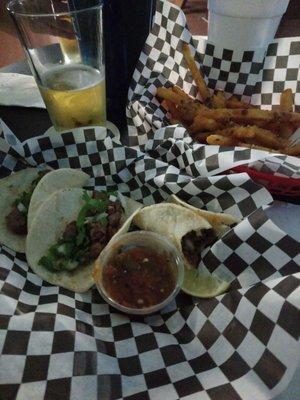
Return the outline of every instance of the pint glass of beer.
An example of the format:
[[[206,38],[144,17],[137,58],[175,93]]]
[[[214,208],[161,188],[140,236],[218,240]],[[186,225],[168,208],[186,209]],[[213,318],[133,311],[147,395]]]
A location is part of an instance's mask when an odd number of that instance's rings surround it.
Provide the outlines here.
[[[75,8],[73,0],[11,0],[8,4],[7,8],[14,21],[19,37],[24,49],[32,72],[37,83],[55,129],[59,132],[84,126],[100,125],[106,126],[106,99],[104,49],[102,18],[102,0],[90,0],[84,8],[78,1]]]

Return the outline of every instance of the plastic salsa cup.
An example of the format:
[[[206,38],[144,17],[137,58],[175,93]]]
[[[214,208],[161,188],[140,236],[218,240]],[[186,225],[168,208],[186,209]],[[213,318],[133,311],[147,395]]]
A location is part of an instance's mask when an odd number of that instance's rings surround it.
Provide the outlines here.
[[[143,315],[155,312],[163,308],[174,299],[179,291],[183,281],[184,275],[184,266],[182,256],[172,242],[160,235],[152,232],[140,231],[135,231],[121,235],[112,241],[103,251],[95,264],[94,277],[96,285],[101,295],[106,302],[117,309],[126,313]]]

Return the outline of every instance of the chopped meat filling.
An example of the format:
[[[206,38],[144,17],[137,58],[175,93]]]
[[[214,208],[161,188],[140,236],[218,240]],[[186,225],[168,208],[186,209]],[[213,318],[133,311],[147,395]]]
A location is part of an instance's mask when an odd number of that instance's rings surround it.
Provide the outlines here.
[[[201,259],[201,253],[204,248],[213,243],[216,237],[213,229],[202,229],[201,232],[192,231],[183,236],[182,241],[182,250],[184,255],[187,259],[191,265],[197,267]]]
[[[13,206],[11,211],[6,217],[6,224],[9,230],[15,234],[20,235],[26,235],[27,233],[27,217],[25,214],[18,210],[19,209],[15,206]]]
[[[63,238],[66,240],[71,240],[75,238],[76,238],[77,232],[76,221],[72,221],[67,225],[63,234]]]
[[[78,215],[77,220],[67,224],[63,233],[58,242],[49,248],[47,254],[38,262],[49,270],[65,270],[72,271],[80,265],[86,265],[95,260],[103,249],[120,227],[122,216],[122,207],[119,201],[114,197],[112,201],[107,193],[98,193],[94,191],[92,198],[85,192],[83,198],[85,202]]]
[[[120,226],[122,214],[122,209],[120,203],[116,202],[117,203],[109,203],[107,211],[108,216],[107,218],[108,220],[106,226],[100,221],[88,221],[86,225],[87,229],[87,235],[89,239],[89,248],[85,253],[80,259],[81,263],[85,264],[97,258],[105,246],[109,241],[114,234],[116,233]],[[76,224],[76,221],[72,221],[67,225],[63,234],[63,240],[69,241],[76,238],[78,232]]]

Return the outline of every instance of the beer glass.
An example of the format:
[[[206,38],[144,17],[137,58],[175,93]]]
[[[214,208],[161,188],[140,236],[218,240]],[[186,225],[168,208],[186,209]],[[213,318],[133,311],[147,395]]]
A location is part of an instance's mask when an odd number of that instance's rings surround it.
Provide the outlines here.
[[[84,126],[106,125],[106,97],[103,29],[102,25],[103,13],[101,0],[90,0],[87,7],[82,7],[78,1],[75,9],[73,0],[12,0],[8,3],[7,8],[14,22],[33,75],[36,81],[55,129],[59,132]]]

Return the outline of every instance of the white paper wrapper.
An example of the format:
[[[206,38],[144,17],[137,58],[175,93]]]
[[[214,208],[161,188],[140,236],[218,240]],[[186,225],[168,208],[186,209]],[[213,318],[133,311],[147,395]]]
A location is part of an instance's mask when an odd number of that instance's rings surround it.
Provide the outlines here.
[[[33,76],[26,75],[15,73],[0,73],[0,104],[8,106],[34,107],[39,108],[45,108],[45,105]]]
[[[4,123],[2,137],[10,146],[0,153],[1,177],[26,166],[24,162],[33,165],[48,165],[54,168],[67,167],[79,168],[91,175],[90,188],[114,187],[147,205],[161,201],[173,193],[199,206],[205,204],[208,209],[231,212],[243,218],[242,222],[216,242],[209,250],[205,250],[199,268],[229,279],[232,283],[228,293],[209,300],[193,299],[181,293],[162,313],[143,318],[122,315],[104,303],[95,288],[81,295],[47,284],[31,271],[23,254],[16,254],[5,246],[0,247],[0,323],[2,352],[0,382],[1,398],[8,400],[17,395],[18,400],[34,400],[59,398],[66,399],[147,399],[164,398],[242,399],[266,400],[280,392],[286,387],[298,363],[298,349],[299,327],[297,321],[297,308],[300,304],[299,288],[299,242],[284,232],[268,218],[261,206],[273,201],[267,191],[249,179],[247,174],[203,177],[195,170],[195,177],[190,177],[188,167],[182,169],[130,148],[123,147],[116,137],[100,129],[82,129],[60,135],[48,134],[20,143]]]

